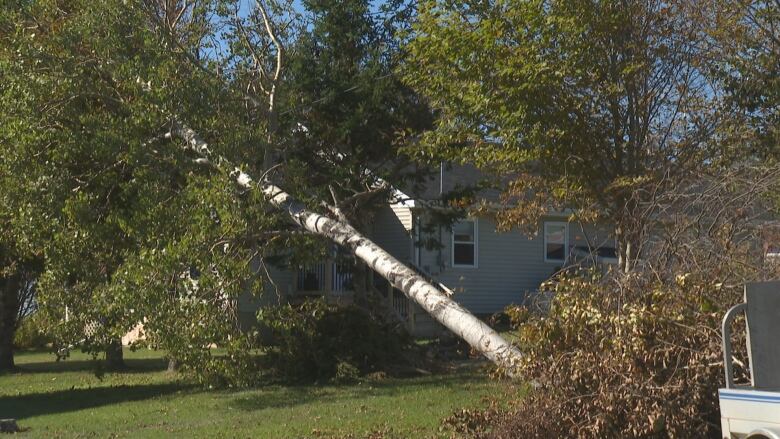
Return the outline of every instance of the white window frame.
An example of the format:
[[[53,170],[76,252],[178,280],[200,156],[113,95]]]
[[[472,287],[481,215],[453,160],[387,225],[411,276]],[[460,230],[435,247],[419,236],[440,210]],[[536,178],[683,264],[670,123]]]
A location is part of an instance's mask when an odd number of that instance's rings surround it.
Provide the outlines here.
[[[469,222],[473,223],[473,232],[474,230],[473,242],[459,241],[456,243],[462,244],[473,244],[474,260],[473,265],[463,264],[456,264],[454,258],[455,253],[454,249],[456,244],[455,238],[454,223],[450,235],[451,239],[450,242],[451,266],[455,268],[478,268],[478,251],[479,233],[478,222],[477,218],[469,218],[457,222]]]
[[[569,249],[569,224],[566,222],[544,222],[543,233],[543,250],[544,262],[549,263],[564,263],[566,259]],[[564,259],[549,259],[547,251],[548,237],[548,226],[553,226],[557,227],[564,226]]]

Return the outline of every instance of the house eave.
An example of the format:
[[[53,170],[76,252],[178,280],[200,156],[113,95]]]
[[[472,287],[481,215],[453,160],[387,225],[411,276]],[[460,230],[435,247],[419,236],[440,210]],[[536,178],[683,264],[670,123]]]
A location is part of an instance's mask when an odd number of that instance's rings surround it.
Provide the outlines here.
[[[412,200],[406,200],[404,205],[411,208],[412,212],[415,213],[423,212],[427,210],[434,210],[452,212],[459,210],[450,206],[442,205],[440,200]],[[575,212],[571,209],[566,209],[562,210],[550,210],[543,215],[547,217],[564,218],[570,218]],[[492,211],[500,211],[508,208],[510,206],[500,203],[486,203],[483,206]]]

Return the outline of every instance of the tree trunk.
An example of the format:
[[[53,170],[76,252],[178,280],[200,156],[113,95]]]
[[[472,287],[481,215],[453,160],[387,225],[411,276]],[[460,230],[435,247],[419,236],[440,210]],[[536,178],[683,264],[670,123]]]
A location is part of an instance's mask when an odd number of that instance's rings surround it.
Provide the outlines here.
[[[1,334],[2,340],[0,340],[0,371],[4,371],[13,370],[15,367],[13,347],[13,337],[8,338],[5,334]]]
[[[176,372],[177,372],[179,368],[179,364],[177,360],[171,357],[168,358],[167,372],[171,373]]]
[[[325,237],[347,249],[419,305],[435,319],[465,341],[473,348],[498,365],[506,368],[509,373],[513,373],[515,366],[522,354],[495,331],[453,300],[448,295],[357,231],[350,225],[311,211],[280,188],[268,182],[262,182],[259,186],[269,202],[286,213],[295,224],[312,233]],[[207,143],[200,139],[196,132],[185,126],[176,123],[172,133],[184,139],[190,149],[202,156],[207,156],[211,154]],[[246,189],[251,189],[255,186],[250,176],[236,168],[231,173],[238,185]],[[227,161],[220,157],[204,157],[208,159],[215,158],[215,165],[222,168],[228,165]]]
[[[615,232],[617,243],[618,268],[624,273],[628,273],[632,271],[639,257],[638,252],[640,239],[639,238],[640,235],[628,225],[621,224],[616,227]]]
[[[19,309],[20,305],[18,295],[18,291],[21,285],[19,273],[14,273],[6,277],[0,279],[0,371],[14,369],[14,359],[13,342],[16,329]]]
[[[105,354],[106,362],[106,367],[110,370],[117,370],[125,368],[126,366],[124,362],[122,345],[120,340],[113,340],[106,348]]]

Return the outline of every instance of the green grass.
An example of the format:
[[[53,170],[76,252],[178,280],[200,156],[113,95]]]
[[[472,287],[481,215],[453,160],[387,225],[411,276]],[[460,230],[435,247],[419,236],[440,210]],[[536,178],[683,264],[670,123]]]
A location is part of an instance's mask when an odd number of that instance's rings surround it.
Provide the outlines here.
[[[429,437],[435,435],[441,420],[457,408],[480,406],[487,395],[495,396],[514,391],[505,383],[491,381],[480,372],[461,372],[445,375],[400,379],[395,378],[341,386],[287,386],[273,385],[245,390],[211,390],[193,385],[179,375],[168,373],[160,353],[145,350],[134,352],[126,351],[127,371],[106,373],[101,379],[95,377],[90,357],[75,353],[66,361],[55,363],[50,353],[21,353],[15,358],[21,372],[0,375],[0,418],[17,418],[21,428],[27,430],[18,437],[216,437],[295,438],[353,434],[360,436],[371,431],[391,428],[399,437]]]

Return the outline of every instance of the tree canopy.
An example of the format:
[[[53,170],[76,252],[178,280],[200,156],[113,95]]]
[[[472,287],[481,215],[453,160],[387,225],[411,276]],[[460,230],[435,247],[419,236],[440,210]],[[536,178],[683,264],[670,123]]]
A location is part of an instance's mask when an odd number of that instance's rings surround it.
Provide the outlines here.
[[[244,171],[260,177],[267,172],[296,196],[311,203],[330,202],[333,215],[368,220],[370,210],[393,196],[386,182],[408,177],[409,159],[397,153],[404,137],[425,127],[430,119],[427,109],[392,73],[399,53],[394,29],[408,18],[401,4],[386,4],[378,16],[363,2],[307,2],[308,23],[283,3],[258,4],[246,12],[235,3],[218,1],[198,3],[55,0],[33,3],[19,2],[0,14],[2,99],[10,110],[0,116],[3,198],[4,241],[45,260],[45,270],[39,282],[41,308],[56,322],[60,342],[99,352],[138,323],[143,322],[148,344],[168,350],[174,358],[204,372],[225,373],[224,361],[250,366],[252,349],[258,346],[257,333],[240,329],[236,309],[240,294],[261,295],[269,271],[257,267],[280,258],[309,258],[318,238],[302,235],[256,192],[237,187],[231,170],[207,165],[170,134],[179,120],[198,127],[198,133],[213,140],[208,147]],[[228,349],[228,357],[215,359],[208,349],[214,342]],[[268,156],[279,161],[269,167]]]
[[[3,11],[2,24],[5,36],[2,60],[4,102],[9,103],[2,125],[5,188],[20,196],[11,206],[16,240],[40,251],[47,263],[39,285],[41,309],[52,315],[63,343],[81,343],[84,348],[99,350],[148,316],[156,315],[148,329],[153,341],[173,351],[185,340],[199,346],[198,336],[218,340],[236,331],[227,324],[225,305],[240,292],[249,272],[241,261],[248,258],[248,225],[262,223],[267,214],[235,206],[244,203],[227,178],[204,173],[183,150],[162,139],[172,114],[179,114],[225,132],[231,154],[252,141],[252,129],[241,129],[241,116],[231,105],[211,106],[210,102],[230,102],[237,99],[219,82],[175,56],[152,30],[142,8],[121,2],[51,2],[38,2]],[[194,298],[181,275],[195,266],[201,271],[201,297]],[[205,323],[185,333],[179,320],[174,323],[165,315]]]
[[[552,209],[570,209],[582,219],[603,219],[615,224],[623,264],[633,257],[630,244],[638,242],[635,207],[642,190],[714,160],[719,97],[712,89],[705,56],[709,42],[694,2],[539,1],[456,2],[422,1],[405,71],[407,82],[422,92],[437,111],[436,128],[425,136],[415,151],[420,155],[432,154],[450,161],[469,163],[512,180],[504,190],[505,208],[499,218],[504,227],[536,221],[540,215]]]

